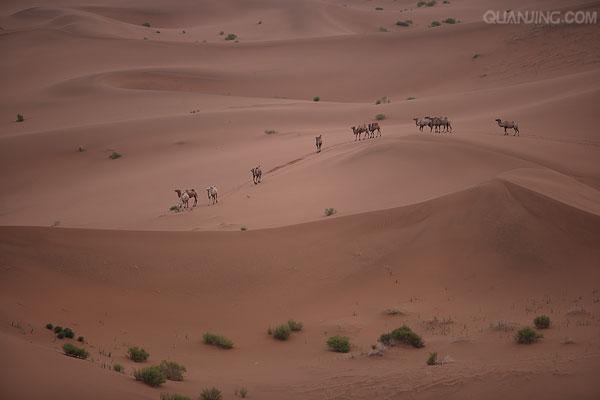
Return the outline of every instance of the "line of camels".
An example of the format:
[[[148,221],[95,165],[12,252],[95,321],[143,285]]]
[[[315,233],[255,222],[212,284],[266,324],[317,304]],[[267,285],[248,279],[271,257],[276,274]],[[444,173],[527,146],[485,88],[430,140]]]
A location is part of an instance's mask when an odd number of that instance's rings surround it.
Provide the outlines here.
[[[414,118],[415,124],[422,133],[424,127],[429,127],[431,132],[435,132],[439,133],[446,132],[452,132],[452,125],[450,120],[446,117],[437,117],[428,116],[420,118]],[[352,126],[351,129],[355,137],[355,141],[359,141],[382,136],[381,128],[378,122],[371,123]],[[194,201],[192,207],[196,207],[198,202],[198,194],[195,189],[186,189],[188,190],[175,189],[180,203],[175,207],[180,211],[190,208],[189,202],[193,197]],[[509,135],[508,130],[513,130],[513,136],[520,136],[519,128],[517,122],[498,119],[495,120],[499,127],[504,128],[504,135]],[[218,190],[216,186],[212,185],[206,188],[209,206],[218,203]],[[262,167],[259,165],[250,170],[253,182],[256,185],[262,182]],[[323,144],[323,139],[321,135],[315,137],[316,152],[320,154]],[[360,137],[364,134],[364,137]]]

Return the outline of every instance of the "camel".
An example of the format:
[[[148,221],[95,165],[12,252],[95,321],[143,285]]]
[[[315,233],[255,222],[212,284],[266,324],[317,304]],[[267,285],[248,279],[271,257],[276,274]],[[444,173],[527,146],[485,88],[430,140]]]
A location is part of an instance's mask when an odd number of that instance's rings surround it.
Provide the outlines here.
[[[254,184],[257,184],[261,182],[262,178],[262,171],[259,164],[259,166],[256,167],[251,169],[252,177],[253,175],[253,180]]]
[[[206,188],[206,192],[207,191],[209,205],[211,204],[211,200],[213,205],[216,203],[218,203],[218,191],[216,187],[217,186],[210,186]]]
[[[446,115],[441,119],[442,121],[442,125],[444,129],[445,132],[452,132],[452,127],[451,122]]]
[[[361,133],[365,132],[365,137],[367,132],[367,127],[363,124],[364,125],[352,126],[351,128],[355,136],[355,142],[358,137],[359,142],[361,139]]]
[[[189,200],[190,198],[194,198],[194,203],[193,207],[197,206],[197,192],[193,189],[183,190],[176,189],[178,190],[173,190],[177,193],[179,200],[180,198],[180,203],[181,207],[186,208],[190,207],[189,206]]]
[[[520,136],[518,125],[515,121],[504,121],[498,118],[494,120],[497,122],[500,127],[504,128],[504,135],[508,135],[507,129],[513,129],[513,136],[518,135]]]
[[[429,126],[430,124],[430,120],[427,118],[413,118],[417,127],[418,127],[421,132],[423,131],[423,127],[425,126]]]
[[[320,135],[315,137],[315,144],[317,149],[317,153],[320,153],[321,151],[322,143],[323,145],[322,135]]]
[[[381,136],[381,132],[379,123],[378,122],[368,123],[368,129],[370,139],[375,137],[375,131],[379,132],[378,133],[377,137]]]

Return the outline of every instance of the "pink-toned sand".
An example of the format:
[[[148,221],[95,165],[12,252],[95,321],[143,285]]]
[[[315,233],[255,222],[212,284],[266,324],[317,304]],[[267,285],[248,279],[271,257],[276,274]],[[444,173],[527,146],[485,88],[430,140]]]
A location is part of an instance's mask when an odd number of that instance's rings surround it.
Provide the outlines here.
[[[600,398],[600,272],[600,136],[597,124],[600,95],[600,30],[597,25],[487,25],[480,18],[487,9],[600,11],[600,2],[456,0],[426,8],[405,0],[227,0],[29,1],[5,0],[0,5],[0,349],[0,399],[159,399],[162,392],[177,392],[196,399],[203,388],[217,386],[229,400],[237,389],[247,387],[250,399],[413,399]],[[150,353],[149,365],[170,359],[187,366],[185,380],[154,389],[132,379],[136,365],[125,356],[128,345],[144,346]],[[365,356],[380,334],[406,323],[425,338],[425,349],[392,348],[381,357]],[[549,314],[553,324],[538,344],[524,347],[513,342],[514,331],[498,331],[489,327],[502,321],[511,327],[527,326],[539,314]],[[71,327],[84,338],[91,357],[85,361],[63,356],[60,341],[44,327],[47,322]],[[444,114],[452,120],[453,134],[418,133],[413,117]],[[376,114],[385,114],[382,137],[356,142],[349,126],[372,121]],[[273,341],[266,329],[291,318],[302,320],[305,329],[286,342]],[[176,188],[195,188],[200,194],[198,206],[187,212],[171,212]],[[220,332],[235,341],[234,350],[220,350],[201,344],[204,331]],[[335,333],[349,337],[353,345],[349,354],[329,353],[324,341]],[[518,120],[521,136],[505,136],[493,119]],[[208,206],[205,188],[211,184],[219,188],[219,205]],[[262,165],[263,183],[252,185],[250,169]],[[431,367],[424,362],[432,351],[448,363]],[[429,22],[451,17],[461,22],[430,29]],[[324,150],[316,155],[313,137],[322,134]],[[126,367],[123,375],[109,369],[117,362]],[[334,217],[323,216],[329,206],[338,210]],[[401,315],[386,315],[385,309],[400,309]],[[394,24],[410,18],[409,28]],[[238,42],[223,39],[235,32]],[[375,105],[385,95],[392,102]],[[109,159],[114,150],[123,157]],[[19,112],[26,121],[14,122]]]

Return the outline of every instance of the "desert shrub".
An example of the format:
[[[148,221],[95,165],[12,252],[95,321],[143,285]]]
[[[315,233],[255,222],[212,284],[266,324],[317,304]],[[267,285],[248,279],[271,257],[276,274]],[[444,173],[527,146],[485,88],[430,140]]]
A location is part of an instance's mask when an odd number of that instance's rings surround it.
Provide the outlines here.
[[[109,156],[109,158],[115,160],[113,159],[117,159],[122,157],[122,154],[119,153],[115,151],[113,151]]]
[[[324,212],[325,216],[329,216],[334,215],[337,211],[333,208],[326,208]]]
[[[166,376],[158,366],[150,366],[134,371],[134,376],[136,380],[141,381],[145,383],[150,386],[155,387],[159,386],[166,382]]]
[[[520,344],[531,344],[536,342],[544,336],[540,334],[530,327],[526,327],[517,331],[515,338],[516,342]]]
[[[191,400],[191,398],[187,396],[182,395],[173,393],[161,393],[160,400]]]
[[[302,330],[303,328],[303,323],[299,321],[297,321],[290,319],[287,323],[291,331],[297,332]]]
[[[384,27],[380,26],[379,29],[380,32],[388,32],[388,29]]]
[[[130,347],[128,350],[128,355],[131,360],[135,362],[144,362],[148,360],[149,354],[145,349],[140,347],[134,346],[135,347]]]
[[[320,97],[318,96],[314,96],[313,99],[314,102],[316,102],[320,101]]]
[[[245,226],[241,226],[240,229],[242,231],[247,231],[247,227]]]
[[[238,391],[236,388],[235,395],[241,398],[246,398],[248,394],[248,393],[247,389],[242,387]]]
[[[53,330],[53,324],[49,323],[45,325],[46,329],[51,330]]]
[[[396,329],[391,332],[380,335],[379,341],[384,344],[392,346],[399,343],[409,345],[413,347],[418,348],[424,347],[424,343],[422,339],[419,335],[412,331],[412,329],[406,325],[404,325]]]
[[[85,338],[83,336],[79,336],[77,339],[78,342],[83,342],[81,343],[85,342]]]
[[[230,33],[225,37],[225,40],[229,41],[236,40],[238,38],[236,34]]]
[[[60,326],[55,326],[53,330],[55,334],[56,333],[57,334],[63,330],[64,329]]]
[[[410,96],[405,99],[410,101],[411,100],[415,100],[416,98],[417,97],[411,96]]]
[[[375,116],[375,120],[379,121],[384,120],[386,119],[386,115],[384,114],[378,114]]]
[[[23,115],[21,114],[17,114],[17,116],[16,121],[19,122],[23,122],[25,120]]]
[[[375,7],[375,10],[380,11],[385,10],[381,7]]]
[[[391,100],[386,96],[384,96],[376,100],[375,104],[377,105],[382,104],[386,104],[391,103]]]
[[[473,53],[472,59],[476,59],[480,57],[481,57],[481,55],[477,53],[475,53],[474,55]]]
[[[435,20],[430,23],[430,27],[437,27],[441,26],[441,23],[439,21]]]
[[[457,20],[453,18],[446,18],[446,19],[441,22],[443,22],[447,24],[456,24],[457,22]]]
[[[288,339],[291,333],[291,330],[288,324],[283,324],[278,326],[277,326],[273,329],[272,333],[274,338],[278,340],[284,341]]]
[[[407,20],[406,21],[398,20],[396,23],[397,26],[409,27],[411,24],[412,23]]]
[[[180,206],[178,205],[172,205],[169,209],[169,211],[176,212],[180,211]]]
[[[75,335],[74,332],[74,331],[67,327],[68,328],[63,328],[61,332],[65,335],[63,336],[67,338],[73,339]]]
[[[123,373],[125,369],[124,368],[121,364],[117,363],[115,363],[112,368],[113,368],[114,371],[121,373]]]
[[[148,22],[144,22],[142,25],[145,27],[151,27],[151,24]]]
[[[515,328],[515,324],[507,321],[501,320],[495,322],[490,324],[490,329],[494,331],[506,332],[513,331]]]
[[[277,131],[272,129],[266,129],[265,128],[264,133],[268,135],[275,134],[277,133]]]
[[[436,365],[437,363],[437,352],[433,352],[431,353],[430,353],[428,358],[426,362],[428,366],[429,365]]]
[[[67,343],[63,345],[63,350],[65,354],[71,357],[79,358],[82,359],[86,359],[89,355],[89,353],[83,348],[78,347],[70,343]]]
[[[417,7],[422,7],[426,5],[426,2],[424,1],[418,1],[417,3]]]
[[[60,339],[64,339],[65,337],[65,333],[62,331],[60,331],[60,332],[56,334],[56,338]]]
[[[545,329],[549,328],[550,324],[550,318],[546,315],[539,315],[541,316],[537,316],[534,320],[534,324],[536,328],[541,329]]]
[[[432,7],[436,5],[436,0],[429,0],[431,1],[427,1],[426,4],[427,7]]]
[[[210,388],[207,388],[202,391],[200,395],[200,400],[221,400],[222,396],[221,391],[214,387]]]
[[[212,345],[225,349],[230,349],[234,347],[234,343],[229,339],[223,336],[207,332],[203,334],[203,341],[205,344]]]
[[[448,4],[451,2],[448,0],[443,0],[443,4]]]
[[[186,368],[184,366],[172,361],[162,361],[159,366],[164,375],[165,375],[166,379],[174,381],[183,381],[183,375],[186,371]]]
[[[346,353],[350,352],[350,342],[348,337],[335,335],[331,337],[327,340],[327,344],[330,349],[335,352]]]

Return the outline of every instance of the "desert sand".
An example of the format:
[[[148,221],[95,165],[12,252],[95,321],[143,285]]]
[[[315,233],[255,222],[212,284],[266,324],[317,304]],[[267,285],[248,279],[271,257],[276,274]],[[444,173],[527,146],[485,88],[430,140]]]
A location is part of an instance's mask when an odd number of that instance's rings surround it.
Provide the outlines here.
[[[235,391],[246,387],[250,399],[600,399],[600,199],[600,135],[597,122],[600,99],[600,30],[598,25],[487,25],[481,18],[486,10],[567,10],[600,12],[600,1],[452,0],[421,8],[413,0],[177,0],[43,0],[7,0],[0,3],[0,352],[0,397],[8,399],[158,399],[165,391],[197,398],[204,387],[218,387],[226,400],[236,398]],[[134,369],[172,359],[188,368],[184,380],[153,388],[133,379]],[[379,335],[406,324],[423,337],[425,348],[392,347],[380,357],[367,356]],[[537,344],[518,345],[513,335],[543,313],[553,321]],[[449,116],[453,133],[419,132],[412,118],[430,115]],[[267,329],[291,318],[304,322],[303,330],[280,342],[267,334]],[[357,141],[349,127],[373,121],[381,113],[382,137]],[[193,188],[199,192],[198,206],[179,212],[169,210],[178,200],[173,190]],[[203,332],[222,333],[236,344],[230,351],[204,345]],[[324,342],[332,335],[349,336],[352,345],[350,353],[332,353]],[[70,327],[86,340],[57,339],[46,323]],[[63,343],[82,345],[91,355],[86,361],[63,355]],[[127,348],[136,345],[150,351],[149,361],[138,364],[127,358]],[[505,135],[494,119],[518,120],[521,136]],[[219,204],[209,205],[205,188],[213,184],[219,188]],[[261,165],[264,179],[255,186],[249,169]],[[442,363],[426,365],[430,352],[437,352]],[[315,153],[314,138],[323,135],[323,152]],[[448,18],[460,21],[431,28],[430,23]],[[111,369],[116,363],[125,366],[122,374]]]

